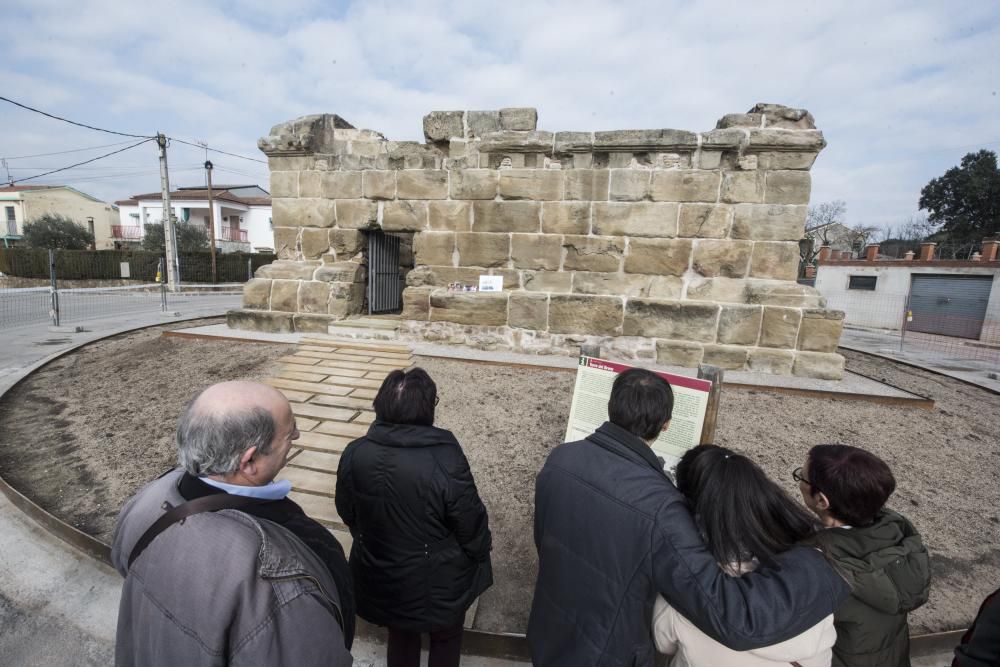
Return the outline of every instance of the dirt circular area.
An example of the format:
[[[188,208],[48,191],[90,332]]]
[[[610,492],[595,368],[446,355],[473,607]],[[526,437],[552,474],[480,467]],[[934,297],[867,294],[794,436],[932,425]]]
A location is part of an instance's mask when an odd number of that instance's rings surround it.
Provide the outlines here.
[[[789,474],[814,443],[839,442],[868,447],[893,467],[899,486],[889,504],[913,520],[932,553],[934,579],[930,602],[911,616],[911,632],[920,633],[964,627],[972,620],[979,603],[1000,578],[1000,518],[996,474],[1000,458],[1000,397],[954,380],[862,354],[846,352],[848,368],[936,401],[935,411],[732,389],[724,391],[717,442],[749,454],[793,494],[798,491]],[[277,372],[277,360],[290,346],[160,337],[168,327],[156,327],[95,343],[53,362],[21,383],[0,402],[0,475],[55,515],[107,542],[120,506],[137,488],[174,464],[173,434],[177,417],[188,398],[203,386],[226,379],[267,377]],[[440,388],[437,424],[454,432],[465,449],[489,514],[494,535],[495,586],[482,596],[475,625],[482,630],[520,632],[526,625],[537,565],[531,532],[534,478],[550,450],[563,438],[574,378],[574,373],[418,357],[415,362],[428,370]]]

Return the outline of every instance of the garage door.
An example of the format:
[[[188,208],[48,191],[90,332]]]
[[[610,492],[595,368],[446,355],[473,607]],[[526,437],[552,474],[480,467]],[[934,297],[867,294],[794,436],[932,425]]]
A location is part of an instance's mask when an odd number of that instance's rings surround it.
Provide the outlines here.
[[[974,339],[979,339],[988,303],[993,279],[991,275],[984,276],[968,275],[959,276],[927,275],[913,275],[909,303],[914,319],[907,326],[907,330]]]

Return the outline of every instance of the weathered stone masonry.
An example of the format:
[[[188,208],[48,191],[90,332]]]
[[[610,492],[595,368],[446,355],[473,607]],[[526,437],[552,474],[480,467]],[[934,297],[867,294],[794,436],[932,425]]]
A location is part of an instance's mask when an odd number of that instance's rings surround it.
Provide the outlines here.
[[[259,144],[270,160],[275,243],[280,260],[260,269],[244,290],[244,309],[230,313],[230,326],[282,330],[326,331],[329,321],[362,312],[365,282],[365,229],[403,235],[406,277],[401,332],[410,337],[529,352],[577,354],[581,342],[601,343],[610,356],[653,359],[665,364],[712,363],[726,368],[839,379],[844,361],[836,352],[844,314],[828,310],[816,290],[795,283],[811,180],[809,170],[825,142],[807,111],[762,103],[745,114],[725,115],[714,130],[698,133],[670,129],[555,133],[537,130],[535,109],[433,112],[423,118],[426,143],[389,141],[377,132],[355,129],[336,115],[309,116],[276,126]],[[453,281],[476,284],[480,274],[503,275],[503,293],[455,293],[444,288]]]

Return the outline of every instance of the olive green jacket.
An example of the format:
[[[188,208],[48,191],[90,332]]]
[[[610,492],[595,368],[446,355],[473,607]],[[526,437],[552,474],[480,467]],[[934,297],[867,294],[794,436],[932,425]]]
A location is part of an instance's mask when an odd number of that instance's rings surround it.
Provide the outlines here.
[[[907,613],[927,602],[930,584],[929,555],[914,527],[904,516],[884,508],[870,527],[832,528],[822,532],[819,540],[852,587],[852,594],[834,614],[837,640],[833,650],[833,667],[906,667],[910,665]]]

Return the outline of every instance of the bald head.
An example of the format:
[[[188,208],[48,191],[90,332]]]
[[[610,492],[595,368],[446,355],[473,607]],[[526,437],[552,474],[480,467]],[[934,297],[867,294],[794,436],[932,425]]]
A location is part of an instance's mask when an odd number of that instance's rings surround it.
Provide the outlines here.
[[[268,455],[281,425],[288,421],[294,422],[288,401],[280,392],[266,385],[247,381],[231,381],[210,386],[194,397],[179,420],[177,432],[178,462],[189,473],[196,476],[216,475],[225,476],[237,471],[244,453],[252,448],[261,455]]]

